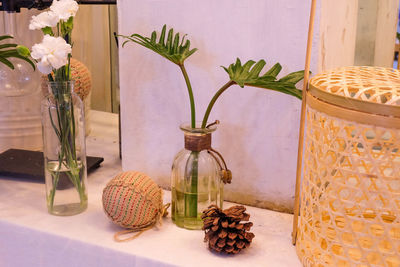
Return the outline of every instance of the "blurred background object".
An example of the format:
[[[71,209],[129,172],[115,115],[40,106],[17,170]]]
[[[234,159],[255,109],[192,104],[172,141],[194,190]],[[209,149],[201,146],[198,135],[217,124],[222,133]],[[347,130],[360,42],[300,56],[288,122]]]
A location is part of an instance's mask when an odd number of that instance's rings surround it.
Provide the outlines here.
[[[19,59],[12,59],[15,69],[13,70],[2,64],[0,66],[0,152],[10,148],[14,148],[36,150],[41,149],[42,145],[41,114],[40,111],[40,104],[42,97],[40,89],[40,72],[34,71],[30,65]],[[8,34],[14,36],[12,42],[25,45],[30,48],[35,42],[40,42],[42,34],[40,31],[30,31],[27,35],[29,22],[31,15],[36,14],[37,10],[33,10],[27,11],[26,9],[19,13],[0,12],[0,34]]]
[[[76,75],[80,76],[79,72],[84,64],[91,74],[92,89],[84,100],[87,113],[87,134],[91,128],[88,123],[89,115],[89,109],[118,113],[119,101],[119,95],[117,47],[114,35],[117,30],[116,1],[79,1],[80,9],[75,19],[75,25],[72,37],[74,41],[72,56],[79,62]],[[38,71],[34,72],[30,66],[18,59],[14,59],[16,70],[12,70],[5,66],[0,66],[0,152],[10,148],[14,148],[34,150],[40,150],[42,146],[40,108],[40,102],[43,96],[40,87],[40,75]],[[0,0],[0,16],[0,34],[10,34],[15,36],[15,42],[25,45],[30,48],[36,43],[40,42],[43,34],[39,31],[32,31],[27,28],[32,15],[36,15],[49,6],[52,1],[46,0]]]
[[[74,41],[73,52],[73,57],[85,64],[92,74],[92,85],[91,108],[95,110],[118,113],[119,99],[118,64],[118,48],[114,36],[114,32],[117,32],[117,14],[115,5],[80,5],[80,9],[75,18],[74,29],[72,37]],[[85,1],[88,2],[101,2],[99,1]]]

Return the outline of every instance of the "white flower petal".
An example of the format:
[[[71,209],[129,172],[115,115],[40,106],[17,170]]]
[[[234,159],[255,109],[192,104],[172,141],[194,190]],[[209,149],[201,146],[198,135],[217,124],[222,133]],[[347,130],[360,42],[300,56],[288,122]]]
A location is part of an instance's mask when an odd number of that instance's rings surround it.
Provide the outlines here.
[[[59,21],[60,20],[58,16],[55,12],[51,11],[46,11],[48,12],[43,12],[36,16],[32,16],[32,18],[29,25],[29,29],[33,30],[40,29],[47,27],[55,27]]]
[[[37,60],[41,59],[44,56],[42,55],[48,54],[48,49],[42,44],[36,44],[32,47],[32,51],[31,54],[32,58],[36,59]]]
[[[48,73],[49,75],[52,71],[52,66],[48,64],[42,62],[38,62],[37,65],[38,70],[42,73],[47,75]]]
[[[59,16],[60,20],[67,21],[70,17],[74,17],[79,8],[79,7],[76,1],[72,0],[54,0],[51,6],[50,5],[50,10],[54,12]]]
[[[47,60],[51,65],[53,68],[58,69],[67,64],[67,57],[61,58],[62,57],[57,57],[53,55],[49,55],[47,59]]]
[[[60,37],[53,37],[49,35],[45,35],[41,44],[35,44],[32,48],[31,57],[39,61],[38,65],[38,69],[43,73],[47,74],[51,72],[51,69],[58,69],[67,64],[68,60],[68,56],[72,50],[70,45],[66,43],[64,39]]]

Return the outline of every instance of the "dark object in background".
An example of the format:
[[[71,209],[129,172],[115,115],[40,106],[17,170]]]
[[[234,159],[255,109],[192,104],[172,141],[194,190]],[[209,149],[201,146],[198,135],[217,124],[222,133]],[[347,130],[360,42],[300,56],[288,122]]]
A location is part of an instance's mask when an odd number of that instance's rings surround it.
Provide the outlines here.
[[[22,8],[35,9],[42,10],[47,8],[52,4],[52,0],[0,0],[0,11],[15,12],[20,12],[21,7]],[[77,0],[78,4],[91,4],[95,5],[104,4],[116,4],[116,0]]]
[[[10,177],[28,181],[43,183],[45,182],[44,173],[44,162],[43,153],[38,151],[33,151],[14,149],[10,149],[0,154],[0,178],[10,178]],[[100,167],[101,162],[103,162],[105,158],[97,157],[93,157],[87,156],[87,169],[88,173]],[[60,188],[57,189],[65,188],[65,186],[59,184]]]
[[[29,9],[34,8],[40,10],[46,9],[47,8],[51,5],[52,1],[53,0],[0,0],[0,5],[1,3],[0,9],[1,11],[14,12],[20,12],[21,7],[22,8],[27,8]]]

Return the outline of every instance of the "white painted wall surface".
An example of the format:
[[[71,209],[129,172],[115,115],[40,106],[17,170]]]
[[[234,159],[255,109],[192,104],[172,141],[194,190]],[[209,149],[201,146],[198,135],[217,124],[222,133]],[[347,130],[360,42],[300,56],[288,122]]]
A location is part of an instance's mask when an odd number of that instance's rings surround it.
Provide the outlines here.
[[[282,75],[304,68],[310,1],[274,0],[247,0],[243,1],[223,0],[219,1],[207,0],[202,1],[194,0],[179,1],[167,0],[160,1],[118,0],[119,34],[141,33],[148,36],[153,29],[160,30],[163,24],[173,26],[177,31],[188,34],[193,46],[199,49],[186,63],[193,87],[196,101],[197,120],[201,120],[207,104],[216,90],[228,80],[228,76],[219,65],[229,66],[238,57],[244,61],[266,59],[268,68],[278,61],[283,65]],[[221,120],[221,125],[213,137],[213,147],[223,154],[233,174],[233,183],[225,187],[225,199],[276,210],[291,211],[293,204],[300,109],[301,102],[295,98],[270,91],[248,87],[243,89],[236,86],[229,89],[218,101],[208,121]],[[183,134],[177,126],[190,120],[190,111],[187,91],[182,75],[176,66],[154,53],[134,44],[129,44],[120,50],[120,67],[123,170],[139,170],[147,173],[161,185],[168,188],[170,184],[170,170],[174,156],[183,146]],[[316,71],[318,49],[314,49],[311,70]]]

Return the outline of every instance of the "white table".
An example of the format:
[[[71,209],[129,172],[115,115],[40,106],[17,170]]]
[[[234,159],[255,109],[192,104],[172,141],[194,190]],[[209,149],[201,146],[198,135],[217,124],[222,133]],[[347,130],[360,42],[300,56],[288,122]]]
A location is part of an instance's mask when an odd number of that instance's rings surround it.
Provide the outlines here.
[[[105,160],[100,168],[91,174],[88,179],[89,202],[88,210],[81,214],[69,217],[61,217],[49,215],[46,210],[44,184],[25,182],[4,177],[0,178],[0,267],[46,266],[57,267],[66,266],[71,267],[76,266],[95,267],[110,266],[203,266],[207,267],[218,266],[265,266],[290,267],[301,266],[290,239],[292,215],[251,207],[247,207],[253,223],[252,231],[256,236],[250,248],[235,256],[222,256],[210,252],[203,241],[204,233],[200,231],[192,231],[179,228],[172,223],[170,217],[164,219],[162,227],[152,229],[130,242],[118,243],[113,240],[113,234],[121,229],[110,221],[103,212],[101,200],[102,190],[108,181],[122,170],[118,154],[118,132],[116,115],[102,112],[92,112],[92,132],[87,141],[87,153],[93,156],[103,156]],[[170,193],[165,191],[165,201],[169,201]],[[232,205],[228,202],[225,207]]]

